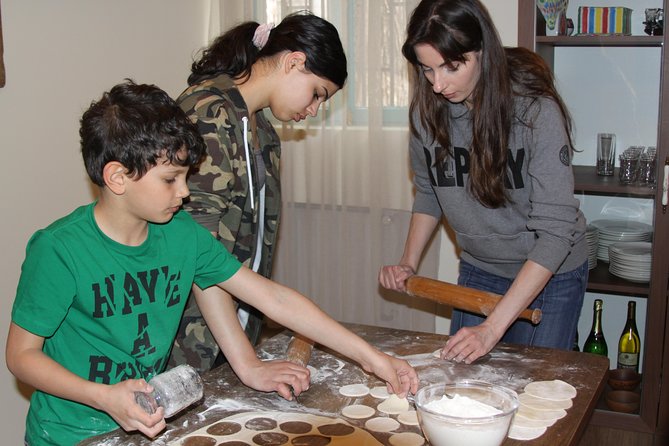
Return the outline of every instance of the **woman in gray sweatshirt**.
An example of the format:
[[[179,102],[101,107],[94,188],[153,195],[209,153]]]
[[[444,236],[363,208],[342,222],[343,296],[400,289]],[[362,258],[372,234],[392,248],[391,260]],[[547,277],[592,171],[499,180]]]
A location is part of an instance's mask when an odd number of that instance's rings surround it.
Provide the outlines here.
[[[488,352],[498,341],[567,349],[572,346],[585,291],[588,273],[585,219],[573,194],[571,122],[567,109],[556,90],[550,70],[540,57],[528,50],[504,48],[487,10],[478,0],[423,0],[413,12],[402,51],[416,72],[411,110],[411,130],[410,153],[416,190],[412,219],[403,254],[398,265],[384,266],[379,273],[380,284],[386,288],[403,291],[406,278],[414,274],[427,243],[443,215],[454,232],[461,252],[458,284],[504,295],[502,300],[486,319],[455,309],[451,324],[451,336],[442,351],[443,358],[469,363]],[[528,306],[542,309],[543,320],[537,325],[515,319]]]

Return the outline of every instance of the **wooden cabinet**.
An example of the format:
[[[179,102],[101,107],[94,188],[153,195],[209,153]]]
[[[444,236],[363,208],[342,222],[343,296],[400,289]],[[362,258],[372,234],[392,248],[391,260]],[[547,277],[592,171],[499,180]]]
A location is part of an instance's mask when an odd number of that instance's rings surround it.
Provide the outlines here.
[[[608,273],[606,263],[592,270],[588,288],[589,292],[625,295],[644,296],[647,300],[641,407],[639,414],[630,415],[607,411],[603,405],[596,410],[591,421],[592,425],[652,434],[656,446],[669,444],[669,373],[662,374],[664,366],[669,367],[669,318],[667,314],[667,303],[669,295],[669,210],[661,205],[662,195],[663,167],[669,160],[669,56],[666,51],[669,41],[668,36],[546,36],[544,19],[536,7],[535,0],[518,0],[519,19],[518,26],[518,45],[535,50],[554,68],[555,52],[558,47],[630,47],[634,48],[655,47],[660,52],[659,95],[657,103],[658,115],[657,142],[658,186],[655,190],[630,186],[621,186],[616,177],[600,177],[596,175],[594,165],[574,166],[576,192],[595,195],[638,197],[650,200],[654,207],[652,222],[654,227],[651,280],[649,284],[634,283],[616,277]],[[612,333],[609,342],[611,348],[616,348],[617,336]],[[669,0],[662,0],[662,6],[668,12]],[[636,7],[633,0],[618,2]],[[582,6],[589,6],[586,1],[582,3],[571,1]],[[610,109],[608,113],[620,113]]]

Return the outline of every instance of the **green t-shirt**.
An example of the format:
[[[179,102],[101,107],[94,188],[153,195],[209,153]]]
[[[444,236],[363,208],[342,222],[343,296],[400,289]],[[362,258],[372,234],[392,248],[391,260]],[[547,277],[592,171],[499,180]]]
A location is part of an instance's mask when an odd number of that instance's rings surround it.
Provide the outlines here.
[[[122,245],[104,235],[93,218],[93,203],[82,207],[34,234],[28,244],[12,313],[13,322],[32,333],[45,338],[43,352],[72,372],[90,381],[112,385],[127,379],[149,378],[165,369],[170,349],[193,282],[203,289],[226,280],[236,273],[241,266],[206,229],[194,222],[186,212],[179,212],[167,224],[150,224],[147,239],[142,245],[134,247]],[[111,416],[87,406],[37,391],[33,394],[27,420],[27,439],[30,446],[51,445],[72,445],[85,438],[118,428]]]

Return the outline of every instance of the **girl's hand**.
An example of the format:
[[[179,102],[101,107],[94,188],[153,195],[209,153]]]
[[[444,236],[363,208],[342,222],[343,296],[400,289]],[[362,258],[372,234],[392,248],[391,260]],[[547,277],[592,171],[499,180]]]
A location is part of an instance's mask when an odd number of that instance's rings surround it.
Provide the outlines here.
[[[368,363],[372,365],[362,367],[367,371],[371,372],[386,382],[389,391],[396,394],[399,398],[404,398],[410,393],[415,394],[418,389],[418,377],[415,370],[407,361],[398,359],[381,352],[377,350],[377,356]]]
[[[150,438],[154,438],[157,435],[166,427],[166,423],[164,419],[164,410],[161,406],[154,414],[147,414],[135,401],[135,392],[141,392],[150,393],[153,389],[144,379],[139,380],[129,379],[113,385],[109,385],[105,386],[101,396],[101,401],[100,408],[112,417],[124,430],[128,432],[138,430]]]
[[[283,360],[275,361],[258,361],[244,370],[243,377],[239,377],[247,386],[260,391],[269,392],[276,391],[279,395],[288,400],[292,400],[293,396],[298,396],[309,388],[310,380],[310,371],[306,368],[291,362]]]

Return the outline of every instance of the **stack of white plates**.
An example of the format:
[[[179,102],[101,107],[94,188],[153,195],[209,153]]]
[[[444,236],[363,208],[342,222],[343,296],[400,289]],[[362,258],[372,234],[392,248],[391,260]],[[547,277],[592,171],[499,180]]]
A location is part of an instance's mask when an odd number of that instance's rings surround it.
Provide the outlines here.
[[[605,262],[609,262],[609,245],[620,242],[649,242],[652,238],[652,226],[640,222],[620,220],[597,220],[590,223],[598,229],[599,235],[597,255],[597,259],[601,260]]]
[[[621,242],[609,245],[609,257],[610,261],[609,270],[612,274],[630,281],[644,283],[649,282],[651,270],[651,242]]]
[[[597,256],[598,246],[599,232],[598,228],[590,224],[588,224],[586,228],[586,238],[588,249],[588,266],[590,270],[597,266]]]

